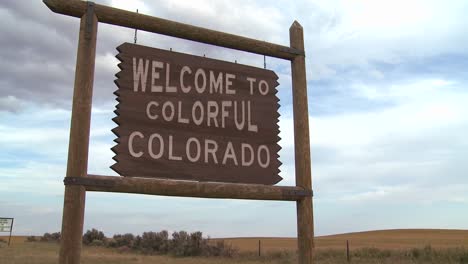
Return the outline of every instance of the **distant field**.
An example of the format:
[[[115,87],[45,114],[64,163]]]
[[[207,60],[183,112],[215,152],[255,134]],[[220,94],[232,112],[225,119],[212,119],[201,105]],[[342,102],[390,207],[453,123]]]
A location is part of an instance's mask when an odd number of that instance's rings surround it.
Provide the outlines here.
[[[402,263],[406,264],[421,263],[438,263],[442,264],[451,263],[468,263],[468,230],[384,230],[316,237],[316,263],[322,264],[341,263],[346,263],[345,250],[346,240],[350,241],[351,251],[353,263]],[[177,264],[228,264],[245,263],[249,264],[272,263],[280,264],[297,263],[296,251],[296,240],[292,238],[228,238],[223,240],[241,251],[232,258],[207,257],[178,258],[167,256],[149,256],[133,253],[120,253],[116,250],[102,247],[84,247],[82,254],[82,264],[119,264],[130,263],[147,264],[154,263]],[[57,264],[59,247],[57,243],[25,242],[26,237],[12,237],[12,247],[6,247],[5,243],[0,243],[0,264]],[[257,257],[258,243],[261,239],[262,251],[262,257]],[[9,237],[0,237],[7,241]]]
[[[399,229],[395,230],[390,230],[374,231],[350,233],[316,237],[315,241],[317,249],[342,249],[346,247],[346,240],[349,240],[350,245],[350,249],[369,247],[384,249],[408,249],[422,247],[429,245],[435,248],[463,247],[468,248],[468,230],[450,230],[428,229]],[[295,238],[226,238],[224,241],[243,251],[258,251],[258,240],[261,240],[261,245],[262,249],[267,251],[288,250],[296,250],[297,243]]]

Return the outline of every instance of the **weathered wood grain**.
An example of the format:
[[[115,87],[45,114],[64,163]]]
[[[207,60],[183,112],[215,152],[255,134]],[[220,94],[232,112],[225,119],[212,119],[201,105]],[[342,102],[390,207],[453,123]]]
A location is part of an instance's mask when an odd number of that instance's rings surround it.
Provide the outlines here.
[[[291,61],[292,72],[293,104],[294,124],[296,185],[306,189],[312,189],[311,163],[310,152],[307,88],[305,56],[297,56]],[[310,264],[313,262],[314,234],[312,197],[307,197],[297,201],[297,217],[298,239],[299,264]],[[290,28],[290,43],[291,47],[302,50],[304,49],[303,28],[296,20]]]
[[[90,122],[92,102],[96,45],[97,25],[97,18],[91,9],[82,16],[80,26],[75,78],[72,111],[68,157],[66,177],[86,177],[87,173],[90,127]],[[82,244],[82,240],[86,193],[84,187],[80,186],[66,186],[65,188],[61,243],[59,258],[59,264],[79,264]]]
[[[304,54],[302,50],[249,38],[226,33],[159,18],[119,9],[97,4],[94,8],[99,21],[100,22],[131,28],[165,35],[214,45],[239,50],[285,59],[292,60],[295,56]],[[54,12],[75,17],[80,17],[85,13],[86,7],[86,2],[75,0],[43,0],[46,5]]]
[[[89,175],[85,178],[81,179],[65,178],[65,184],[70,186],[77,185],[85,186],[87,191],[131,193],[154,195],[190,197],[227,199],[273,200],[284,201],[297,201],[312,196],[312,192],[301,187],[291,186],[271,186],[259,184],[218,183],[214,182],[201,182],[177,180],[153,179],[133,177],[104,176],[98,175]]]
[[[110,167],[121,175],[131,177],[147,177],[204,181],[270,184],[274,184],[280,181],[279,141],[279,100],[277,94],[278,77],[273,71],[196,56],[126,43],[118,47],[118,55],[120,72],[116,74],[118,89],[115,93],[118,101],[115,112],[118,116],[113,119],[118,125],[113,131],[118,137],[116,146],[111,149],[116,153],[114,159],[116,163]],[[196,101],[205,106],[210,102],[219,105],[223,102],[246,104],[244,117],[245,125],[244,129],[237,129],[234,119],[234,110],[225,118],[220,114],[211,120],[211,126],[207,125],[207,108],[202,116],[205,121],[200,125],[195,123],[192,118],[192,108]],[[207,75],[220,76],[234,75],[230,90],[236,94],[226,93],[227,87],[224,79],[222,87],[223,91],[210,93],[208,85],[203,93],[196,92],[195,71],[201,68]],[[149,137],[156,133],[164,139],[164,156],[156,159],[150,155],[148,148],[159,150],[159,141],[149,143]],[[217,164],[211,156],[208,163],[205,158],[206,150],[203,143],[207,140],[218,143]],[[249,144],[255,153],[248,153],[248,159],[255,155],[253,165],[241,166],[241,144]],[[151,63],[156,60],[163,68],[158,68],[158,78],[153,81],[161,87],[161,91],[151,92]],[[141,66],[148,64],[145,89],[143,92],[141,82],[135,79],[135,71],[141,59]],[[230,159],[225,165],[220,163],[229,142],[233,144],[236,155],[236,161]],[[261,80],[269,86],[269,91],[262,94],[255,88],[252,95],[249,78],[255,78],[257,85]],[[193,157],[197,156],[195,142],[187,152],[187,143],[190,138],[198,140],[201,148],[200,158],[195,162],[188,160],[189,153]],[[256,151],[262,147],[268,148],[269,154],[262,158],[270,161],[267,167],[260,166]],[[163,104],[170,102],[174,109],[173,119],[165,121]],[[149,109],[159,116],[155,119],[148,118],[148,105],[155,102],[160,105]],[[181,160],[171,160],[168,153],[169,144],[173,146],[173,153],[181,158]],[[246,128],[249,120],[257,126],[257,131],[251,131]],[[189,67],[193,73],[181,75],[182,67]],[[167,92],[164,87],[167,83],[174,87],[175,92]],[[143,153],[140,157],[131,156],[130,145],[132,150]],[[177,122],[179,114],[187,119],[187,123]],[[130,140],[130,135],[136,131],[141,134],[135,139]],[[182,92],[182,78],[184,86],[193,88],[188,92]],[[136,80],[138,85],[136,92],[134,85]],[[172,145],[168,139],[173,138]],[[234,105],[228,109],[233,110]]]

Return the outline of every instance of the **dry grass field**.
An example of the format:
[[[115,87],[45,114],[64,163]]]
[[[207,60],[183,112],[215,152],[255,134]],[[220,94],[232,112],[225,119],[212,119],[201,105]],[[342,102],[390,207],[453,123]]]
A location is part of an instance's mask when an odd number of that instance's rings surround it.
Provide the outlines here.
[[[349,240],[351,250],[360,248],[397,249],[405,249],[420,248],[429,245],[434,248],[464,247],[468,249],[468,230],[450,230],[428,229],[397,229],[393,230],[369,231],[316,237],[315,241],[317,249],[345,249],[346,245],[346,240]],[[261,240],[261,244],[262,250],[268,251],[289,250],[295,251],[297,247],[296,238],[227,238],[223,240],[242,251],[258,251],[258,240]]]
[[[346,239],[350,241],[352,256],[352,263],[450,263],[468,263],[468,230],[385,230],[316,237],[316,263],[324,264],[339,263],[346,263],[345,251]],[[224,241],[238,248],[240,253],[231,258],[209,257],[178,258],[169,256],[149,256],[132,253],[120,253],[115,249],[100,247],[84,247],[82,254],[82,264],[121,264],[125,263],[148,264],[153,263],[176,264],[227,264],[244,263],[251,264],[268,263],[279,264],[298,263],[294,252],[296,248],[296,242],[294,238],[229,238]],[[0,264],[48,264],[57,263],[59,247],[57,243],[33,242],[25,242],[26,237],[13,237],[11,247],[6,247],[5,243],[0,243]],[[259,239],[262,241],[262,256],[258,257],[256,253]],[[2,238],[7,241],[7,236]]]

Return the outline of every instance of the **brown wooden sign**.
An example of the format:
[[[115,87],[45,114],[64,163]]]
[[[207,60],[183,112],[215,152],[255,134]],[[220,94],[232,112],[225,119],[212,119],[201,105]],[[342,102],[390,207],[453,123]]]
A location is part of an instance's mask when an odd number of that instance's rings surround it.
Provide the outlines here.
[[[119,126],[112,131],[118,136],[116,146],[111,149],[116,153],[114,158],[116,162],[111,168],[122,176],[244,183],[275,184],[282,179],[279,175],[279,132],[278,119],[277,76],[273,71],[201,57],[126,43],[117,48],[120,72],[116,74],[117,78],[117,117],[113,119]]]

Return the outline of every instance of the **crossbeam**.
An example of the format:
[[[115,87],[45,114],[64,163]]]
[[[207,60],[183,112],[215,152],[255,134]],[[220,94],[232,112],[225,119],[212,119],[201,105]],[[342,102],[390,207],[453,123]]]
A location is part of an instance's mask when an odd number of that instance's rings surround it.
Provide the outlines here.
[[[199,27],[173,21],[115,8],[97,4],[94,4],[94,12],[99,22],[160,34],[214,45],[278,58],[292,60],[299,55],[304,55],[304,51],[298,49],[236,35]],[[86,13],[88,2],[75,0],[42,0],[53,12],[80,18]]]
[[[80,185],[85,187],[86,191],[109,192],[131,193],[155,195],[209,198],[234,199],[267,200],[290,201],[295,201],[312,196],[312,191],[301,187],[291,186],[275,186],[256,184],[247,184],[229,183],[207,182],[188,181],[163,179],[153,179],[133,177],[107,176],[95,175],[87,175],[87,177],[66,177],[64,180],[65,185]]]

